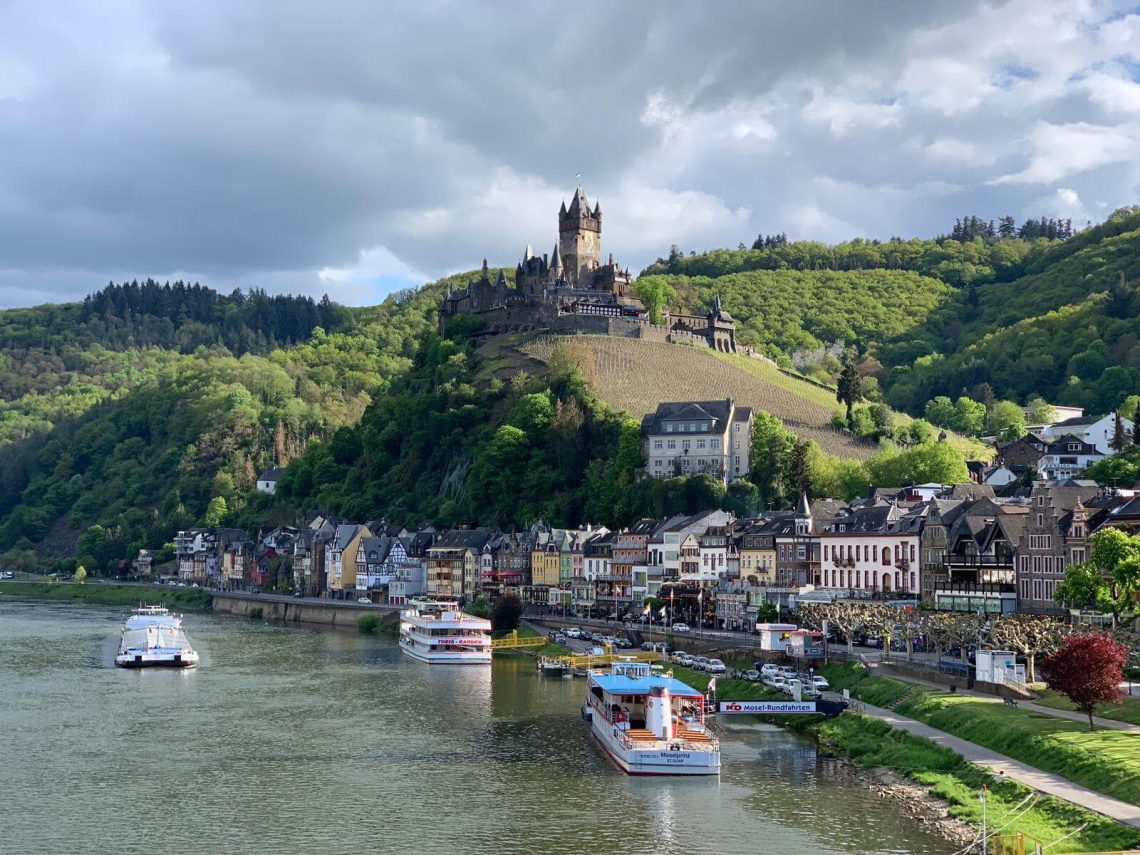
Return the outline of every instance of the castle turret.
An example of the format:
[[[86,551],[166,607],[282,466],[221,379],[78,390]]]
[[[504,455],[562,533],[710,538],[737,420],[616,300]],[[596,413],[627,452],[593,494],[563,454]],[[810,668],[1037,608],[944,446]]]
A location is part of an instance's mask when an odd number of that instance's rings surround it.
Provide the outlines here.
[[[566,277],[572,285],[580,287],[589,286],[593,272],[600,266],[601,240],[600,204],[596,206],[597,215],[591,211],[583,190],[579,186],[567,210],[564,202],[559,214],[559,248]]]

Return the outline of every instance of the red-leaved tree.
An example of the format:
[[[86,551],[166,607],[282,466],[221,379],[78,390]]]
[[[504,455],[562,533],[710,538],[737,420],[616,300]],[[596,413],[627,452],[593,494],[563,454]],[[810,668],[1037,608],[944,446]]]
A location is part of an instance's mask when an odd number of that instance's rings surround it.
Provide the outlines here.
[[[1077,709],[1088,715],[1090,731],[1094,729],[1093,714],[1100,703],[1119,701],[1123,694],[1119,686],[1128,656],[1128,648],[1102,632],[1084,635],[1072,635],[1066,638],[1059,650],[1042,662],[1041,673],[1049,687],[1067,696]]]

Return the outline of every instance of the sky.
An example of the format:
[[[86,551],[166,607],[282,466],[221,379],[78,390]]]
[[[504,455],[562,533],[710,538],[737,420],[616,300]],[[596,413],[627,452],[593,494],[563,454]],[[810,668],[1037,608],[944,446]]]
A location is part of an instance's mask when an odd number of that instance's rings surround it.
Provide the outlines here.
[[[259,0],[174,2],[0,0],[0,308],[79,299],[109,282],[146,277],[199,281],[223,291],[252,287],[329,297],[353,306],[378,303],[389,291],[480,265],[514,265],[528,243],[548,252],[557,239],[556,211],[578,182],[603,208],[603,249],[636,272],[677,244],[687,251],[749,243],[761,232],[822,241],[943,234],[962,214],[1063,217],[1080,226],[1140,200],[1140,6],[1077,0],[876,2],[720,0],[714,3],[626,2],[412,2]]]

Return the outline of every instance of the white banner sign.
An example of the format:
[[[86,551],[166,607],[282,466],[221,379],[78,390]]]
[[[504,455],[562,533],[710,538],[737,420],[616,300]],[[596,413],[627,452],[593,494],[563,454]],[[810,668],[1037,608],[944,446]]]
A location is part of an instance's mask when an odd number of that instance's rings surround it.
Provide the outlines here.
[[[722,701],[719,705],[719,713],[764,714],[813,714],[817,712],[816,702],[776,701]]]

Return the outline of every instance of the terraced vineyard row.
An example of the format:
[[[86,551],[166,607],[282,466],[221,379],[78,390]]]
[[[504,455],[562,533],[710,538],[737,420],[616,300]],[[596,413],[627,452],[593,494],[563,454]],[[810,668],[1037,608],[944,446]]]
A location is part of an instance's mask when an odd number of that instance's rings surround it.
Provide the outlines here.
[[[712,400],[731,397],[739,404],[773,413],[801,438],[813,440],[831,455],[868,459],[877,449],[872,445],[864,444],[830,427],[830,418],[837,406],[827,391],[783,374],[772,364],[745,357],[714,356],[710,351],[687,346],[603,336],[581,336],[595,354],[599,396],[615,408],[626,410],[637,418],[654,410],[661,400]],[[518,348],[527,355],[547,362],[559,338],[549,336],[522,342]]]

